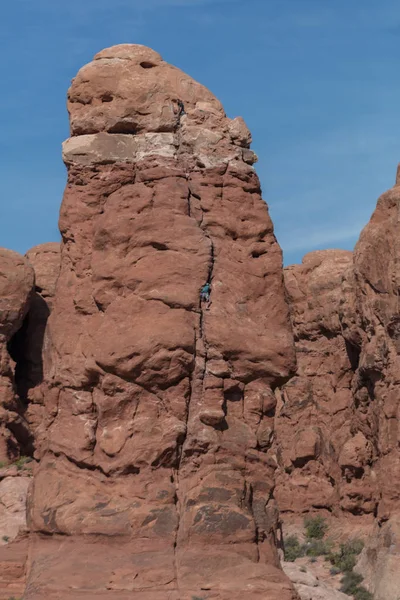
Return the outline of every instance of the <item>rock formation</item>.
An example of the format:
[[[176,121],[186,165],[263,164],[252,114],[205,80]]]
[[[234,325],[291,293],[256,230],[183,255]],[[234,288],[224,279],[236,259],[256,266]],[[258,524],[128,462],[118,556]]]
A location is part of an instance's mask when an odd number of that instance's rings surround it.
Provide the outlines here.
[[[285,268],[285,279],[294,330],[298,366],[297,375],[284,386],[278,410],[276,429],[277,449],[280,467],[277,478],[276,498],[282,513],[301,513],[316,508],[331,511],[339,505],[343,486],[339,461],[343,446],[351,436],[350,431],[353,405],[351,387],[353,373],[351,360],[342,333],[338,312],[342,296],[341,288],[343,275],[352,263],[352,252],[331,250],[314,252],[305,256],[302,264]]]
[[[284,562],[282,566],[284,571],[295,585],[295,587],[299,594],[301,600],[349,600],[349,596],[328,585],[310,572],[310,570],[303,566],[301,568],[299,565],[292,562]]]
[[[29,377],[23,377],[30,406],[28,413],[38,435],[35,457],[40,458],[29,497],[30,563],[25,599],[131,598],[154,599],[232,598],[294,599],[297,595],[281,570],[276,550],[278,514],[273,495],[275,463],[270,451],[276,400],[273,391],[294,373],[294,347],[284,289],[280,251],[254,169],[255,156],[249,148],[251,136],[242,119],[229,120],[211,92],[143,46],[122,45],[104,51],[78,73],[67,95],[72,134],[62,149],[69,176],[59,219],[62,237],[60,273],[44,340],[43,366],[38,365],[35,345],[24,358]],[[201,300],[201,287],[210,284],[210,299]]]
[[[353,253],[338,251],[315,252],[304,257],[303,264],[285,268],[285,279],[294,331],[298,368],[297,375],[282,388],[277,412],[275,448],[279,464],[275,494],[287,528],[293,531],[293,525],[302,521],[302,513],[319,511],[335,523],[335,531],[345,537],[359,536],[366,540],[367,546],[361,558],[359,568],[376,600],[397,600],[397,592],[400,588],[399,569],[400,458],[399,399],[399,287],[399,211],[400,191],[399,180],[395,187],[380,198],[371,220],[362,233]]]
[[[11,598],[14,592],[19,594],[24,588],[24,567],[26,559],[26,543],[21,553],[20,544],[16,543],[11,551],[2,552],[3,548],[15,539],[21,532],[26,531],[26,499],[30,478],[24,470],[19,471],[16,466],[8,468],[6,466],[20,459],[21,454],[25,454],[31,443],[31,433],[25,417],[25,406],[18,395],[15,382],[15,364],[12,349],[13,338],[22,325],[34,291],[34,272],[32,267],[24,257],[10,250],[0,249],[0,464],[0,598],[3,591],[5,599]]]
[[[357,417],[353,433],[352,446],[356,448],[355,437],[362,435],[366,442],[367,452],[356,449],[359,463],[353,475],[362,481],[367,473],[371,472],[370,485],[377,500],[376,511],[377,523],[362,557],[360,567],[376,600],[397,600],[400,584],[400,473],[400,407],[399,396],[400,374],[400,325],[399,302],[400,280],[400,179],[398,175],[395,187],[382,195],[378,201],[376,209],[369,223],[362,232],[354,252],[354,271],[345,283],[345,289],[352,286],[354,297],[353,305],[344,305],[342,318],[345,338],[356,349],[358,356],[353,384],[354,403]]]
[[[21,326],[28,309],[34,286],[34,271],[28,261],[14,251],[0,249],[0,462],[4,464],[19,458],[21,446],[26,447],[29,443],[29,430],[23,415],[23,408],[16,394],[14,376],[13,360],[9,351],[9,345],[12,338]]]
[[[47,351],[50,341],[46,336],[47,322],[51,311],[60,269],[60,243],[46,243],[35,247],[27,252],[26,257],[35,269],[35,291],[24,326],[16,336],[15,345],[18,349],[17,375],[18,393],[27,405],[25,416],[29,424],[34,446],[34,452],[37,459],[41,456],[41,447],[46,444],[48,423],[46,411],[44,405],[44,397],[47,362]]]
[[[0,249],[0,463],[0,600],[23,595],[25,600],[87,600],[105,598],[124,600],[296,600],[298,595],[279,565],[278,549],[282,550],[280,515],[287,533],[297,532],[305,514],[324,514],[337,541],[358,535],[367,542],[357,567],[376,600],[398,600],[400,547],[399,318],[399,218],[400,182],[382,197],[354,252],[335,250],[313,252],[283,273],[281,255],[253,165],[257,158],[250,149],[251,135],[242,118],[228,119],[219,101],[205,88],[144,46],[121,45],[102,51],[76,75],[67,96],[72,135],[62,146],[68,177],[59,222],[63,243],[38,245],[23,256]],[[340,600],[338,589],[315,576],[302,565],[283,565],[304,600]]]

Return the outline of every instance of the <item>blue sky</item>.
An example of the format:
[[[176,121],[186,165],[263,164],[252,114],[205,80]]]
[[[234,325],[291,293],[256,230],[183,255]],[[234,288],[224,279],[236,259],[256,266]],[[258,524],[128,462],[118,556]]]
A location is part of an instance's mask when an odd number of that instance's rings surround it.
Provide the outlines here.
[[[15,0],[3,3],[0,25],[0,78],[2,85],[0,100],[0,245],[23,252],[35,244],[58,239],[57,220],[66,174],[60,155],[61,142],[69,135],[65,100],[71,77],[101,49],[117,43],[141,43],[149,46],[211,89],[223,103],[229,117],[243,116],[253,133],[253,148],[259,156],[258,171],[287,265],[299,261],[306,252],[319,248],[335,247],[351,249],[374,209],[377,197],[393,184],[400,155],[400,81],[398,76],[400,53],[400,6],[397,0],[252,0],[67,0]]]

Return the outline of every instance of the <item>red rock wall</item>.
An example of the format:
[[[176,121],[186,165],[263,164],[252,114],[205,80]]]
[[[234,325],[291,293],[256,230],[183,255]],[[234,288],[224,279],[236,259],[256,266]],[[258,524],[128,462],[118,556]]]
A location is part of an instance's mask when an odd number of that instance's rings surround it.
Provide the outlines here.
[[[16,466],[8,466],[17,460],[30,449],[31,439],[31,432],[25,416],[25,406],[18,394],[15,378],[15,357],[13,351],[13,342],[23,324],[33,296],[34,288],[34,272],[32,267],[24,257],[10,250],[0,249],[0,598],[8,599],[22,595],[25,582],[25,563],[27,555],[26,539],[11,544],[26,528],[26,497],[30,480],[25,469],[18,470]]]
[[[25,316],[28,310],[34,287],[34,272],[30,264],[18,253],[4,249],[0,249],[0,462],[6,464],[19,458],[21,449],[29,445],[29,429],[23,415],[23,407],[16,392],[14,374],[15,363],[9,352],[11,340],[22,325]]]
[[[357,426],[367,443],[368,453],[360,456],[360,468],[365,470],[365,464],[371,465],[373,487],[377,505],[376,511],[377,523],[362,559],[361,569],[376,600],[397,600],[400,584],[400,572],[398,568],[400,560],[400,388],[400,324],[399,305],[400,274],[400,189],[399,179],[394,187],[379,198],[376,209],[370,221],[363,231],[354,251],[354,275],[351,281],[354,286],[354,302],[349,308],[345,305],[342,317],[345,338],[359,349],[359,360],[353,382],[353,393],[357,416]]]
[[[72,136],[63,146],[69,176],[59,220],[62,235],[61,270],[46,336],[44,410],[47,433],[30,499],[31,565],[25,599],[103,597],[152,599],[232,598],[294,599],[295,593],[279,567],[276,550],[277,508],[273,497],[275,464],[270,449],[273,435],[275,404],[274,388],[286,381],[294,371],[294,348],[283,284],[281,255],[253,165],[256,158],[249,148],[251,137],[242,119],[228,120],[219,102],[204,88],[144,46],[121,46],[104,51],[78,73],[68,94]],[[200,301],[200,290],[207,281],[211,286],[210,302]]]
[[[302,264],[285,268],[285,279],[294,331],[298,368],[297,375],[282,387],[275,425],[276,436],[274,445],[279,465],[275,495],[288,532],[302,525],[302,515],[309,512],[321,512],[333,525],[330,534],[346,537],[363,536],[367,543],[360,565],[366,583],[377,600],[396,600],[400,582],[398,574],[399,546],[398,527],[400,508],[399,394],[400,372],[399,286],[400,188],[397,183],[394,188],[382,196],[369,223],[362,232],[353,254],[342,251],[315,252],[305,256]]]
[[[43,382],[45,378],[45,358],[48,341],[45,334],[48,319],[51,309],[60,267],[60,243],[46,243],[35,247],[27,252],[26,258],[35,271],[35,287],[30,299],[29,309],[22,326],[13,339],[12,344],[13,357],[16,362],[15,367],[15,380],[18,396],[24,407],[24,418],[29,426],[30,434],[30,445],[25,450],[31,455],[35,454],[36,458],[40,457],[40,447],[47,434],[46,416],[44,411]]]
[[[351,436],[352,421],[354,412],[352,393],[353,359],[342,333],[339,312],[342,300],[342,282],[344,274],[352,264],[352,253],[344,251],[327,250],[314,252],[305,256],[301,265],[295,265],[285,269],[285,279],[294,330],[298,367],[297,375],[285,385],[282,391],[276,425],[276,449],[279,457],[276,496],[281,511],[289,514],[300,514],[317,508],[336,513],[341,508],[351,510],[345,489],[347,484],[342,475],[340,466],[343,450]],[[373,505],[365,507],[368,513],[374,510]]]

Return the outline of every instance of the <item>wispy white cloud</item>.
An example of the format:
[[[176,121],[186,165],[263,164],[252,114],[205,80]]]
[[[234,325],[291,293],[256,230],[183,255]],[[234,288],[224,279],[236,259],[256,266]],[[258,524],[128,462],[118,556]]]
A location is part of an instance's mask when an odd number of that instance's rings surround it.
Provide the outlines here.
[[[400,118],[391,105],[393,97],[389,103],[376,101],[376,112],[352,116],[351,122],[347,117],[342,125],[335,124],[313,132],[309,139],[299,140],[284,152],[286,165],[290,165],[290,169],[282,172],[282,158],[273,156],[268,171],[275,170],[282,174],[277,185],[265,194],[275,223],[278,240],[285,253],[286,262],[298,261],[303,254],[311,250],[330,247],[343,248],[352,248],[375,208],[377,197],[394,184],[396,161],[400,159],[400,141],[397,134],[400,124]],[[371,88],[371,95],[380,92]],[[265,177],[268,187],[268,172]]]
[[[310,232],[307,228],[299,229],[294,229],[279,238],[279,242],[286,252],[308,251],[313,249],[324,248],[335,246],[340,247],[347,242],[356,241],[366,223],[358,222],[349,226],[339,227],[334,226],[321,228],[315,227],[315,230]]]

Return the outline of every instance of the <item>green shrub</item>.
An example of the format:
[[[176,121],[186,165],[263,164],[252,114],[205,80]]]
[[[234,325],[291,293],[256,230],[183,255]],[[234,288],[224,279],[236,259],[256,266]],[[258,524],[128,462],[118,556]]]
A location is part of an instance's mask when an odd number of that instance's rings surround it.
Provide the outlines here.
[[[32,461],[32,458],[30,457],[22,456],[17,460],[16,460],[14,464],[15,464],[18,470],[20,470],[28,463]]]
[[[2,540],[7,543],[8,543],[10,538],[9,537],[9,536],[4,535],[3,537],[2,535]]]
[[[296,535],[292,535],[284,540],[284,551],[285,561],[289,562],[293,562],[298,558],[305,556],[314,557],[330,555],[332,547],[331,542],[317,539],[311,539],[302,544],[301,545]]]
[[[332,549],[332,545],[330,541],[326,541],[319,539],[311,539],[304,544],[303,548],[306,555],[316,557],[321,556],[325,556],[330,555]]]
[[[355,600],[374,600],[372,594],[362,586],[359,586],[353,597],[354,597]]]
[[[340,591],[348,595],[352,596],[354,600],[373,600],[373,596],[364,586],[360,585],[363,580],[362,576],[353,570],[357,561],[357,557],[361,552],[364,546],[363,542],[357,538],[340,545],[339,552],[329,554],[329,560],[334,566],[331,570],[331,575],[334,569],[336,575],[338,571],[345,573],[342,579]]]
[[[284,540],[284,555],[285,561],[290,562],[294,562],[298,558],[304,556],[304,550],[300,543],[296,535],[291,535]]]
[[[350,595],[354,595],[359,589],[359,584],[363,581],[363,577],[357,573],[353,571],[349,572],[346,572],[343,577],[341,581],[341,586],[340,591],[346,594]]]
[[[364,542],[357,538],[353,538],[355,539],[350,540],[344,544],[348,551],[354,553],[355,555],[359,555],[362,551],[364,547]]]
[[[306,531],[306,535],[307,539],[321,539],[325,536],[328,526],[325,519],[319,515],[315,517],[308,517],[304,519],[304,524]]]
[[[357,560],[357,556],[361,553],[364,545],[362,541],[357,539],[353,539],[343,544],[340,544],[340,550],[336,553],[331,553],[329,557],[330,563],[344,573],[351,572],[356,564]]]

